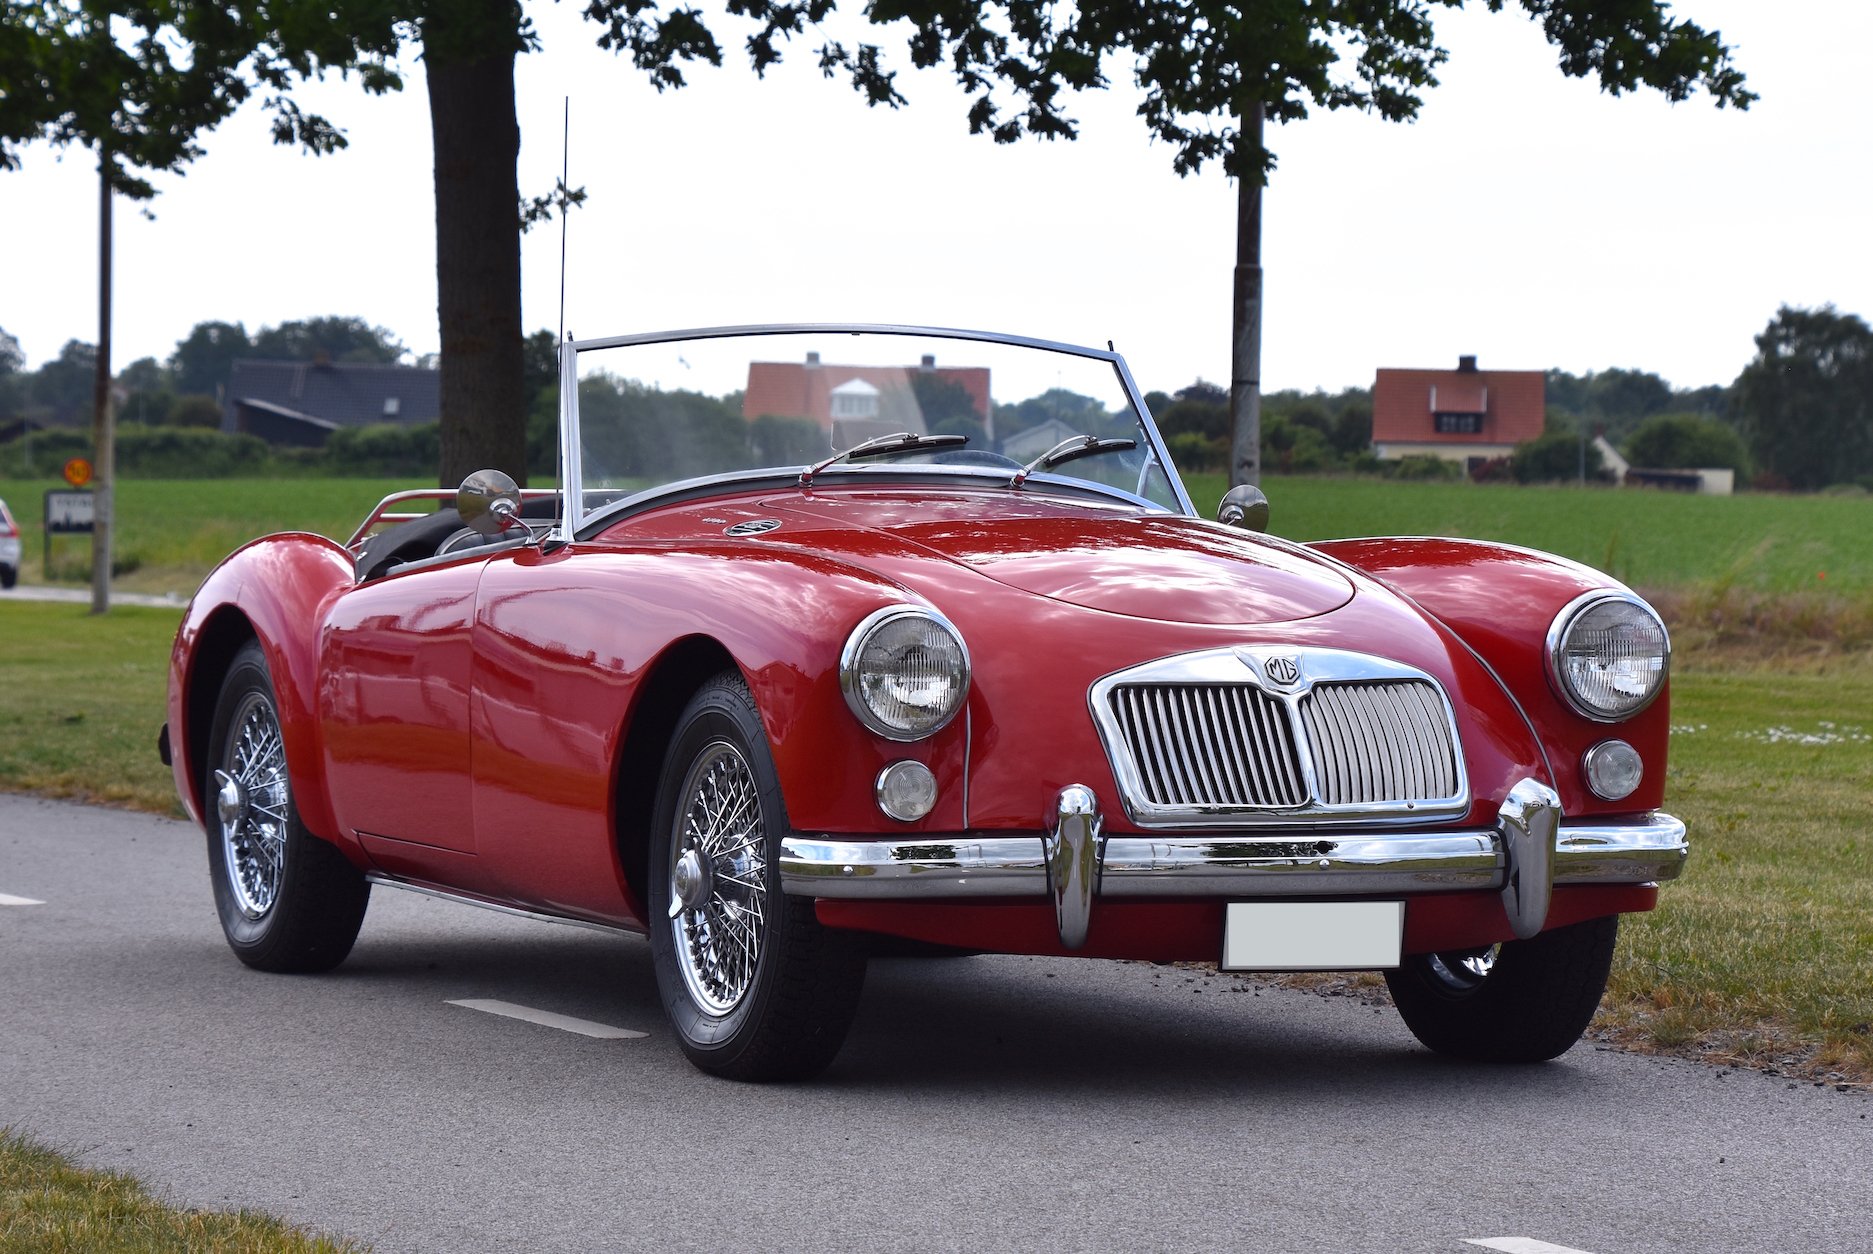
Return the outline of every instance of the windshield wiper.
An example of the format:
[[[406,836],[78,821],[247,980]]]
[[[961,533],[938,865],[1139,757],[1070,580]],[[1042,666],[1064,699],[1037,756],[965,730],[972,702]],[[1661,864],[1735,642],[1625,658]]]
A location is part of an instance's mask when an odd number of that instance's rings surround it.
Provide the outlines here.
[[[894,452],[958,446],[968,443],[968,436],[953,434],[927,435],[909,432],[901,432],[867,440],[804,469],[800,475],[799,486],[806,488],[817,473],[846,459],[889,451]]]
[[[1103,439],[1090,435],[1080,435],[1064,440],[1019,470],[1011,480],[1010,487],[1019,489],[1031,473],[1038,469],[1046,470],[1069,461],[1109,451],[1133,449],[1138,445],[1134,439]]]

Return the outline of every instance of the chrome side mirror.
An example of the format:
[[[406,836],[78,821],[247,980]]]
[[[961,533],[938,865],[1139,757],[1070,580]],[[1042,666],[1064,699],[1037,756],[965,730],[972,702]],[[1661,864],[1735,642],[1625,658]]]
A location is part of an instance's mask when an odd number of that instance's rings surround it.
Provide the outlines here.
[[[1270,506],[1265,494],[1254,485],[1240,485],[1228,491],[1220,502],[1217,518],[1223,524],[1258,532],[1266,532],[1269,520]]]
[[[521,495],[515,480],[499,470],[485,469],[471,474],[464,479],[458,491],[456,507],[464,525],[480,535],[493,536],[519,524]]]

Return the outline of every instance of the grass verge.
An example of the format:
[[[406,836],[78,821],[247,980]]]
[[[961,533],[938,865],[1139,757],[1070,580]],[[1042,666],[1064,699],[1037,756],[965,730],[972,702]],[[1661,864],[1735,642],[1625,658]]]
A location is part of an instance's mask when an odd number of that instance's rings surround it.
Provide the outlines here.
[[[179,610],[115,606],[109,615],[93,617],[83,605],[11,601],[0,604],[0,652],[5,658],[5,681],[0,693],[0,788],[116,805],[177,817],[184,815],[169,770],[158,759],[155,739],[165,717],[168,657],[180,619]]]
[[[229,1212],[176,1209],[154,1199],[138,1181],[122,1173],[90,1171],[14,1132],[0,1132],[0,1254],[253,1254],[354,1254],[365,1247],[291,1226],[278,1218],[251,1211]]]

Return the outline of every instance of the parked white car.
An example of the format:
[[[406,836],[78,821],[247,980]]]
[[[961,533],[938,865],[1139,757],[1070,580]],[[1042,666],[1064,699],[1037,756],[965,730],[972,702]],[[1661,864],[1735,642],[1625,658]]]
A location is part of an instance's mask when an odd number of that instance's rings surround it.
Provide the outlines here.
[[[21,548],[20,531],[4,501],[0,499],[0,588],[11,589],[16,585],[21,561]]]

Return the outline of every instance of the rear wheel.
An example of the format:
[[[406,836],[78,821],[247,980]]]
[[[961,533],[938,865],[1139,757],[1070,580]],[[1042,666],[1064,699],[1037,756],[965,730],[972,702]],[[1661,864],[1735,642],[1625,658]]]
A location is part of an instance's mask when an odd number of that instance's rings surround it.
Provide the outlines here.
[[[660,779],[650,853],[651,944],[660,994],[683,1051],[698,1068],[727,1078],[755,1081],[811,1078],[829,1064],[840,1048],[856,1009],[865,971],[868,937],[819,925],[810,898],[786,896],[779,878],[780,839],[789,828],[778,782],[754,701],[738,674],[724,674],[704,685],[681,715]]]
[[[274,689],[259,642],[250,642],[237,655],[224,681],[210,735],[207,821],[209,864],[217,909],[226,939],[238,958],[251,967],[274,972],[320,972],[336,967],[348,955],[361,926],[371,890],[363,875],[334,846],[305,830],[293,803]]]
[[[1432,1050],[1467,1060],[1518,1063],[1542,1061],[1561,1055],[1579,1039],[1594,1015],[1607,984],[1617,934],[1618,916],[1608,916],[1543,932],[1532,939],[1473,949],[1408,956],[1401,967],[1385,974],[1400,1015],[1418,1040]]]
[[[0,565],[0,589],[10,590],[15,587],[17,580],[17,571],[13,566]]]

